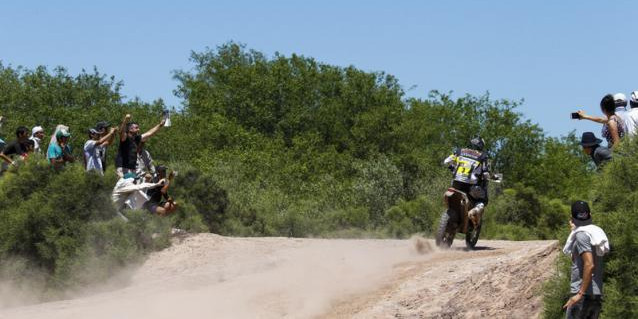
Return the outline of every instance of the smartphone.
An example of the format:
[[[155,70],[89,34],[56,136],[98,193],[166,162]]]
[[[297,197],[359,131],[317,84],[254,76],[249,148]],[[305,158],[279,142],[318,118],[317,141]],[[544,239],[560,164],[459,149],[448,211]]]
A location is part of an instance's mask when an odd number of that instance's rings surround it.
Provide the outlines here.
[[[571,119],[580,119],[580,116],[578,112],[572,112],[571,115]]]

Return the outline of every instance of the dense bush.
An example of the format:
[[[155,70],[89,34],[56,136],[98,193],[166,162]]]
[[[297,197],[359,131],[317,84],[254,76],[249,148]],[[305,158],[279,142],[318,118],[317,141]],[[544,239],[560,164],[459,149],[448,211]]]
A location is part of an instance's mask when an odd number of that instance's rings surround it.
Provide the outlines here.
[[[79,165],[72,165],[59,172],[53,171],[45,159],[33,158],[16,169],[12,167],[0,179],[0,260],[6,261],[23,260],[23,266],[11,274],[13,280],[27,279],[30,272],[45,272],[45,287],[57,289],[101,281],[116,272],[125,264],[141,260],[145,252],[167,246],[168,224],[143,212],[128,212],[129,222],[116,218],[110,195],[115,179],[114,173],[103,177],[93,174],[86,174]]]

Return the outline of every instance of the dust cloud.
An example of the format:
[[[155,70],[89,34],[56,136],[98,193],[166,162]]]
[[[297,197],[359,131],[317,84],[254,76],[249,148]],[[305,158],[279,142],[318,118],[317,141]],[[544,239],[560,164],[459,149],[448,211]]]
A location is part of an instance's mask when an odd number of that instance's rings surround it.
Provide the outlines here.
[[[167,249],[152,255],[142,267],[132,276],[130,284],[125,288],[108,292],[102,284],[98,289],[104,292],[86,291],[86,297],[19,308],[0,310],[0,318],[101,318],[173,318],[186,316],[192,318],[306,318],[319,315],[327,311],[335,302],[374,288],[389,278],[395,265],[423,258],[424,249],[419,252],[406,240],[339,240],[271,238],[227,238],[207,233],[189,237]]]
[[[438,251],[431,240],[417,237],[407,240],[367,240],[266,238],[231,238],[208,234],[187,236],[165,250],[152,254],[145,263],[130,275],[127,286],[110,291],[87,291],[86,295],[66,300],[22,307],[0,309],[0,319],[86,319],[240,318],[363,318],[472,316],[478,313],[493,318],[506,318],[513,313],[526,317],[538,317],[542,304],[538,290],[556,257],[556,243],[552,241],[517,242],[497,241],[481,241],[481,249],[470,251],[464,249],[464,242],[455,243],[451,249]]]

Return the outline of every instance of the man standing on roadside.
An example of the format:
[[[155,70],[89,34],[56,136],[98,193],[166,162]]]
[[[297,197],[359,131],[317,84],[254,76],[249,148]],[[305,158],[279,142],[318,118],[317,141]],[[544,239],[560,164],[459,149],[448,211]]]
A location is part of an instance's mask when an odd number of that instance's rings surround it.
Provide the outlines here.
[[[142,142],[146,142],[149,138],[156,134],[165,123],[165,119],[163,118],[160,123],[141,135],[139,133],[139,124],[135,122],[129,122],[131,118],[131,114],[126,114],[126,115],[122,122],[120,129],[120,140],[118,152],[116,158],[116,173],[122,178],[127,172],[135,173],[137,166],[138,149]]]
[[[602,308],[603,276],[603,257],[609,250],[609,242],[607,236],[601,228],[592,224],[591,212],[587,203],[583,201],[577,201],[572,204],[570,226],[572,230],[563,249],[564,253],[570,255],[572,259],[570,292],[572,296],[562,308],[567,310],[566,318],[598,318]]]

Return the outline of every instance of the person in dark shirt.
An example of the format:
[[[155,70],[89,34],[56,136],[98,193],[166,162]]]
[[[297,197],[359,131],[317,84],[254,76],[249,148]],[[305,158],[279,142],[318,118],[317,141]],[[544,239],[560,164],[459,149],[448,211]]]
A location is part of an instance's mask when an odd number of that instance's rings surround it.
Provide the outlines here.
[[[145,204],[145,208],[155,215],[164,216],[171,214],[177,209],[177,205],[168,194],[168,189],[174,178],[174,171],[169,174],[168,178],[166,178],[167,167],[160,165],[155,168],[157,173],[152,182],[157,182],[163,180],[165,181],[162,187],[148,189],[147,194],[149,199]]]
[[[23,156],[28,152],[29,148],[27,142],[29,139],[29,129],[23,126],[17,127],[16,134],[17,140],[10,143],[6,145],[2,152],[0,152],[0,156],[7,164],[11,165],[15,165],[15,162],[12,157],[15,156]]]
[[[583,147],[583,151],[591,157],[597,167],[599,167],[608,161],[612,159],[612,153],[610,149],[599,144],[603,141],[601,139],[597,138],[593,132],[583,132],[581,139],[581,146]]]
[[[165,119],[163,117],[160,123],[146,132],[140,135],[139,132],[139,124],[135,122],[130,122],[131,115],[127,114],[123,120],[120,129],[120,142],[116,159],[116,172],[120,177],[129,172],[135,173],[137,165],[138,148],[142,142],[146,142],[151,137],[156,134],[165,123]]]

